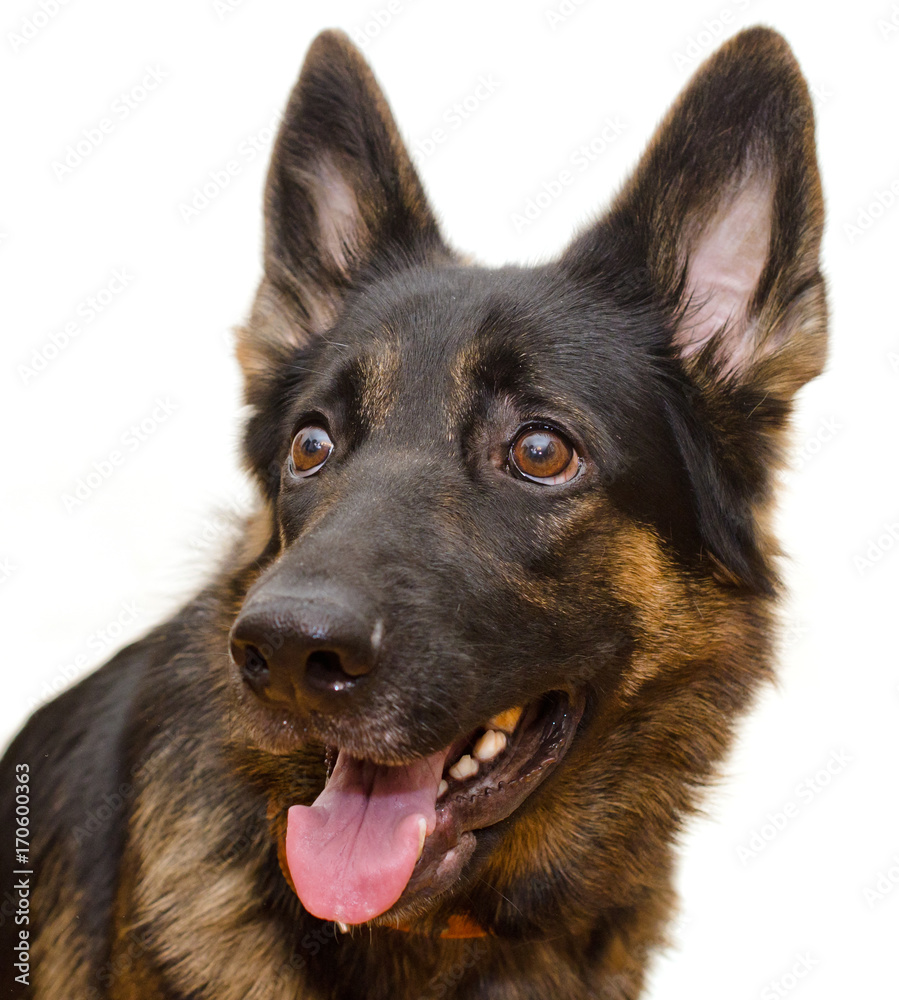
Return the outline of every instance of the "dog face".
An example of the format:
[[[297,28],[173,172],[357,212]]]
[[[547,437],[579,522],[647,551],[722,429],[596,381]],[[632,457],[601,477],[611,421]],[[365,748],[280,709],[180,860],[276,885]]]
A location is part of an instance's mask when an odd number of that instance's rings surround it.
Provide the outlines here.
[[[593,927],[602,910],[636,908],[668,861],[670,839],[727,746],[733,722],[768,672],[775,547],[766,526],[773,479],[793,394],[823,365],[825,306],[817,255],[822,222],[809,93],[782,38],[759,28],[736,37],[703,67],[677,102],[612,208],[550,265],[486,270],[463,262],[444,242],[382,95],[365,63],[343,36],[327,32],[313,44],[285,114],[267,184],[265,276],[238,346],[252,408],[244,453],[267,498],[271,535],[264,557],[234,583],[241,607],[231,630],[232,672],[248,769],[264,784],[284,874],[310,913],[327,920],[441,927],[459,913],[493,933],[517,936]]]

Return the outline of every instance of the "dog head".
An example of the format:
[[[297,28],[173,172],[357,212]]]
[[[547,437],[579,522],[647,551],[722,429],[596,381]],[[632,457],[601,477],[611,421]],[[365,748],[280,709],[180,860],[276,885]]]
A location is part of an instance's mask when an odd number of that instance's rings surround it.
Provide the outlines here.
[[[311,914],[345,923],[444,922],[460,911],[494,933],[517,935],[593,926],[602,909],[637,907],[662,884],[673,834],[728,744],[732,725],[770,669],[770,606],[778,588],[768,518],[774,478],[793,396],[824,364],[826,307],[818,260],[822,212],[809,92],[783,39],[756,28],[734,37],[700,69],[665,119],[632,176],[607,211],[549,265],[488,270],[462,260],[445,242],[383,96],[360,54],[337,32],[320,35],[308,54],[277,138],[266,190],[265,275],[238,347],[251,408],[244,453],[271,511],[270,538],[231,629],[234,687],[259,773],[267,775],[273,826],[286,876]]]

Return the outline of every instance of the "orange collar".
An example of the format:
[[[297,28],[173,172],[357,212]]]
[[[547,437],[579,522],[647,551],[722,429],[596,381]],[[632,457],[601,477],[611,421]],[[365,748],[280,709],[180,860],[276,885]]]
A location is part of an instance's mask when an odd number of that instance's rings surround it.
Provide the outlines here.
[[[480,938],[488,936],[488,932],[470,917],[462,914],[454,914],[449,916],[445,926],[438,936],[442,939],[463,939]],[[417,933],[416,929],[408,924],[397,925],[396,929],[404,932]]]

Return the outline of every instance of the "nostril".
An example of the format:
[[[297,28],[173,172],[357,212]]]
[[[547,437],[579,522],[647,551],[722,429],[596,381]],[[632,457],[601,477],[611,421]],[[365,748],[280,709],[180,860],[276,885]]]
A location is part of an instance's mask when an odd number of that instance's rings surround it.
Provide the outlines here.
[[[254,646],[249,646],[246,648],[243,669],[245,674],[257,678],[268,675],[269,671],[267,662],[259,650]]]
[[[337,652],[328,650],[315,650],[308,655],[306,662],[306,681],[314,687],[336,691],[352,686],[360,672],[348,669],[348,664]]]
[[[270,680],[270,672],[268,663],[258,648],[252,645],[241,646],[232,642],[232,657],[240,669],[243,679],[252,689],[258,693],[266,687]]]

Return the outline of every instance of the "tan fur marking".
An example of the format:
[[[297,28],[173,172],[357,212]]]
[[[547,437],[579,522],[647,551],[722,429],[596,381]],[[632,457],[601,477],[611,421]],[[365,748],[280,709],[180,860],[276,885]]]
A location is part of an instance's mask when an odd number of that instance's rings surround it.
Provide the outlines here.
[[[33,988],[35,1000],[58,1000],[65,997],[75,999],[89,994],[89,982],[82,951],[84,944],[79,924],[80,908],[80,893],[70,878],[70,867],[63,851],[57,848],[46,855],[41,861],[39,878],[36,883],[32,900],[34,917],[40,922],[41,932],[34,941],[32,953]]]
[[[231,828],[230,803],[224,802],[193,807],[189,788],[173,794],[170,790],[178,786],[177,764],[173,761],[168,763],[168,781],[158,774],[141,795],[132,823],[135,871],[130,926],[152,928],[162,956],[171,966],[171,979],[181,991],[209,997],[208,983],[227,984],[225,993],[218,985],[214,1000],[294,1000],[300,985],[295,973],[260,978],[260,970],[291,970],[291,951],[272,917],[264,913],[257,898],[257,879],[263,851],[248,850],[230,858],[226,850],[215,852],[215,831]],[[208,779],[201,774],[192,777],[200,783]]]
[[[240,539],[237,557],[241,565],[258,559],[269,544],[272,535],[273,515],[270,503],[263,503],[255,512],[248,516],[245,522],[245,533]]]
[[[306,345],[311,337],[331,327],[337,316],[337,304],[326,297],[306,296],[303,303],[308,315],[307,322],[301,322],[296,311],[267,277],[263,278],[253,303],[250,316],[245,325],[235,329],[235,354],[243,371],[248,388],[257,380],[264,380],[278,364],[285,362],[293,351]]]
[[[378,343],[370,355],[362,360],[362,369],[361,416],[372,430],[383,428],[386,424],[391,408],[395,401],[397,387],[401,370],[401,356],[397,347],[394,343],[383,341]]]
[[[633,697],[640,687],[663,670],[670,669],[696,658],[711,660],[726,655],[731,644],[754,632],[742,600],[732,592],[724,592],[706,579],[692,579],[688,582],[664,553],[659,540],[650,530],[628,523],[615,533],[606,551],[604,562],[613,593],[637,612],[641,655],[635,658],[623,684],[622,695]],[[754,603],[755,614],[759,614],[759,605]]]
[[[451,386],[445,405],[447,432],[451,438],[464,413],[471,395],[473,373],[482,360],[481,348],[477,342],[472,341],[467,343],[457,352],[450,365]]]

